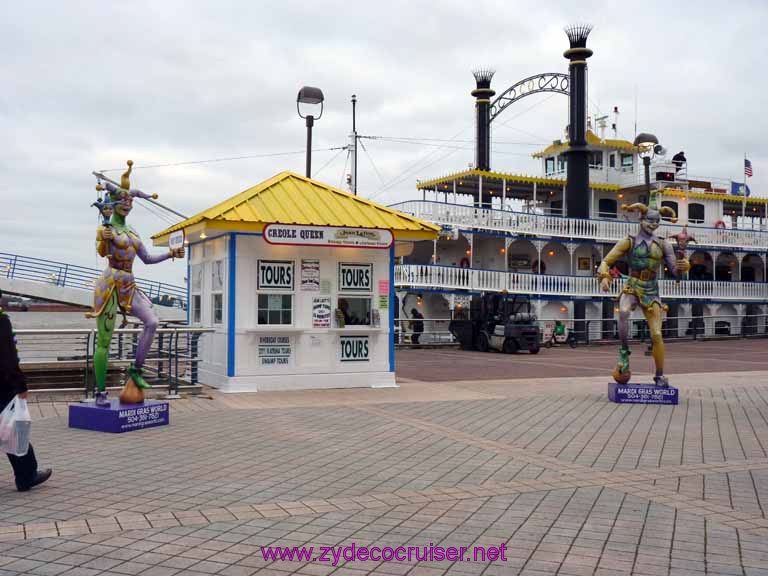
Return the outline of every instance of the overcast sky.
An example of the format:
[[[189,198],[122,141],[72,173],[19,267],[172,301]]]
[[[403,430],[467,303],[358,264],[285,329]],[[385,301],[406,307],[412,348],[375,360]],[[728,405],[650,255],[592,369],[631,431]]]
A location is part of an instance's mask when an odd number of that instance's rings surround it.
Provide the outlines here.
[[[0,166],[0,251],[101,268],[92,240],[97,223],[93,169],[122,168],[129,157],[135,164],[132,186],[160,194],[160,201],[189,216],[286,169],[304,173],[305,125],[296,112],[296,94],[303,84],[322,88],[326,108],[314,131],[313,177],[342,188],[347,153],[325,149],[346,145],[351,126],[351,94],[358,94],[358,132],[362,135],[417,139],[413,144],[366,140],[359,159],[359,194],[387,204],[415,196],[415,181],[466,168],[473,160],[473,68],[486,65],[497,70],[492,86],[499,92],[524,77],[541,72],[567,72],[565,24],[588,22],[595,25],[588,44],[596,52],[589,62],[589,113],[606,113],[619,106],[619,135],[631,140],[635,130],[654,132],[670,151],[686,150],[691,174],[741,180],[744,153],[751,159],[756,174],[749,182],[753,195],[768,196],[765,101],[768,5],[765,1],[693,2],[390,1],[386,2],[229,1],[29,2],[2,0],[0,7],[1,84],[0,131],[5,137]],[[493,123],[493,169],[539,175],[539,165],[529,154],[561,137],[567,120],[567,97],[546,94],[527,97],[509,108]],[[152,267],[137,266],[139,276],[182,284],[185,266],[166,263]],[[138,206],[129,219],[145,240],[168,224]],[[141,169],[145,166],[289,152],[278,156]]]

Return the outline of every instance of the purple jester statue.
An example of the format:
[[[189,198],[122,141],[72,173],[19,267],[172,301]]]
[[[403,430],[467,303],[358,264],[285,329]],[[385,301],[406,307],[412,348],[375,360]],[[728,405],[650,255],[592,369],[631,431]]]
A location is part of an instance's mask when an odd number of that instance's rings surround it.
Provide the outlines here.
[[[95,189],[106,192],[104,198],[95,204],[99,209],[103,219],[96,236],[97,250],[100,256],[107,258],[108,264],[95,285],[93,311],[86,316],[97,319],[97,339],[94,357],[94,372],[97,389],[96,402],[97,406],[110,406],[106,390],[106,382],[109,348],[118,312],[135,316],[143,323],[143,330],[139,338],[135,359],[127,370],[126,386],[121,395],[121,402],[143,402],[143,390],[151,387],[144,378],[142,370],[158,324],[158,318],[148,297],[136,286],[132,270],[136,255],[146,264],[155,264],[171,258],[184,257],[183,247],[158,255],[150,255],[135,230],[126,223],[126,218],[132,209],[134,198],[157,198],[156,194],[151,195],[130,187],[130,177],[133,161],[127,160],[128,170],[122,175],[119,187],[100,174],[96,174],[99,181]]]

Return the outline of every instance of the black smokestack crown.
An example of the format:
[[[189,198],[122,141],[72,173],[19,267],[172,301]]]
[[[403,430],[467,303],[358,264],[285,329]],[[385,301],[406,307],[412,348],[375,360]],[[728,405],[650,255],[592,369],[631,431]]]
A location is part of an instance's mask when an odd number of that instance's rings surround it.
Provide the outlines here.
[[[591,24],[578,24],[565,27],[564,29],[569,39],[571,48],[585,48],[588,37],[593,28]]]

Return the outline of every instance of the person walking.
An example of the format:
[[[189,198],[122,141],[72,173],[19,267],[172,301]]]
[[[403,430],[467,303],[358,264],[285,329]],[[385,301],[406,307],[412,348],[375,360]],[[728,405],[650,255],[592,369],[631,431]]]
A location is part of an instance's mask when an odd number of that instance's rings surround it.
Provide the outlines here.
[[[27,399],[27,391],[26,378],[20,368],[14,333],[10,318],[0,309],[0,413],[17,395],[23,399]],[[32,445],[30,443],[28,453],[21,457],[10,454],[7,455],[15,475],[15,481],[18,491],[25,492],[49,479],[52,473],[51,469],[38,469],[38,465]]]
[[[413,332],[412,331],[411,341],[414,345],[418,345],[421,334],[424,332],[424,324],[423,320],[424,316],[414,307],[411,311],[411,320],[410,324]]]

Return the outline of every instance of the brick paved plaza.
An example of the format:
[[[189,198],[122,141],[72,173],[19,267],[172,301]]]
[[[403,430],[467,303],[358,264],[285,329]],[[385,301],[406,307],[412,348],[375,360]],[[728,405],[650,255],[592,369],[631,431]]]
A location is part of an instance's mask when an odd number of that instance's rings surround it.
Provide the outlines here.
[[[114,435],[67,429],[63,402],[35,403],[34,441],[40,460],[56,469],[52,481],[29,493],[16,493],[7,464],[0,475],[0,574],[169,576],[175,574],[362,576],[366,574],[422,576],[458,575],[768,574],[768,372],[765,368],[728,373],[676,374],[672,382],[681,388],[681,404],[675,407],[615,405],[606,401],[606,377],[575,372],[578,377],[516,379],[515,358],[498,354],[477,357],[509,362],[510,379],[433,381],[410,370],[398,389],[343,390],[198,397],[174,402],[171,427]],[[264,561],[259,546],[341,546],[354,543],[358,546],[507,546],[506,561],[363,562]],[[424,364],[447,362],[446,351],[421,351]],[[543,351],[538,360],[550,364],[574,351]],[[730,342],[732,358],[754,342]],[[596,348],[588,352],[613,357],[615,350]],[[637,366],[647,363],[638,349]]]

